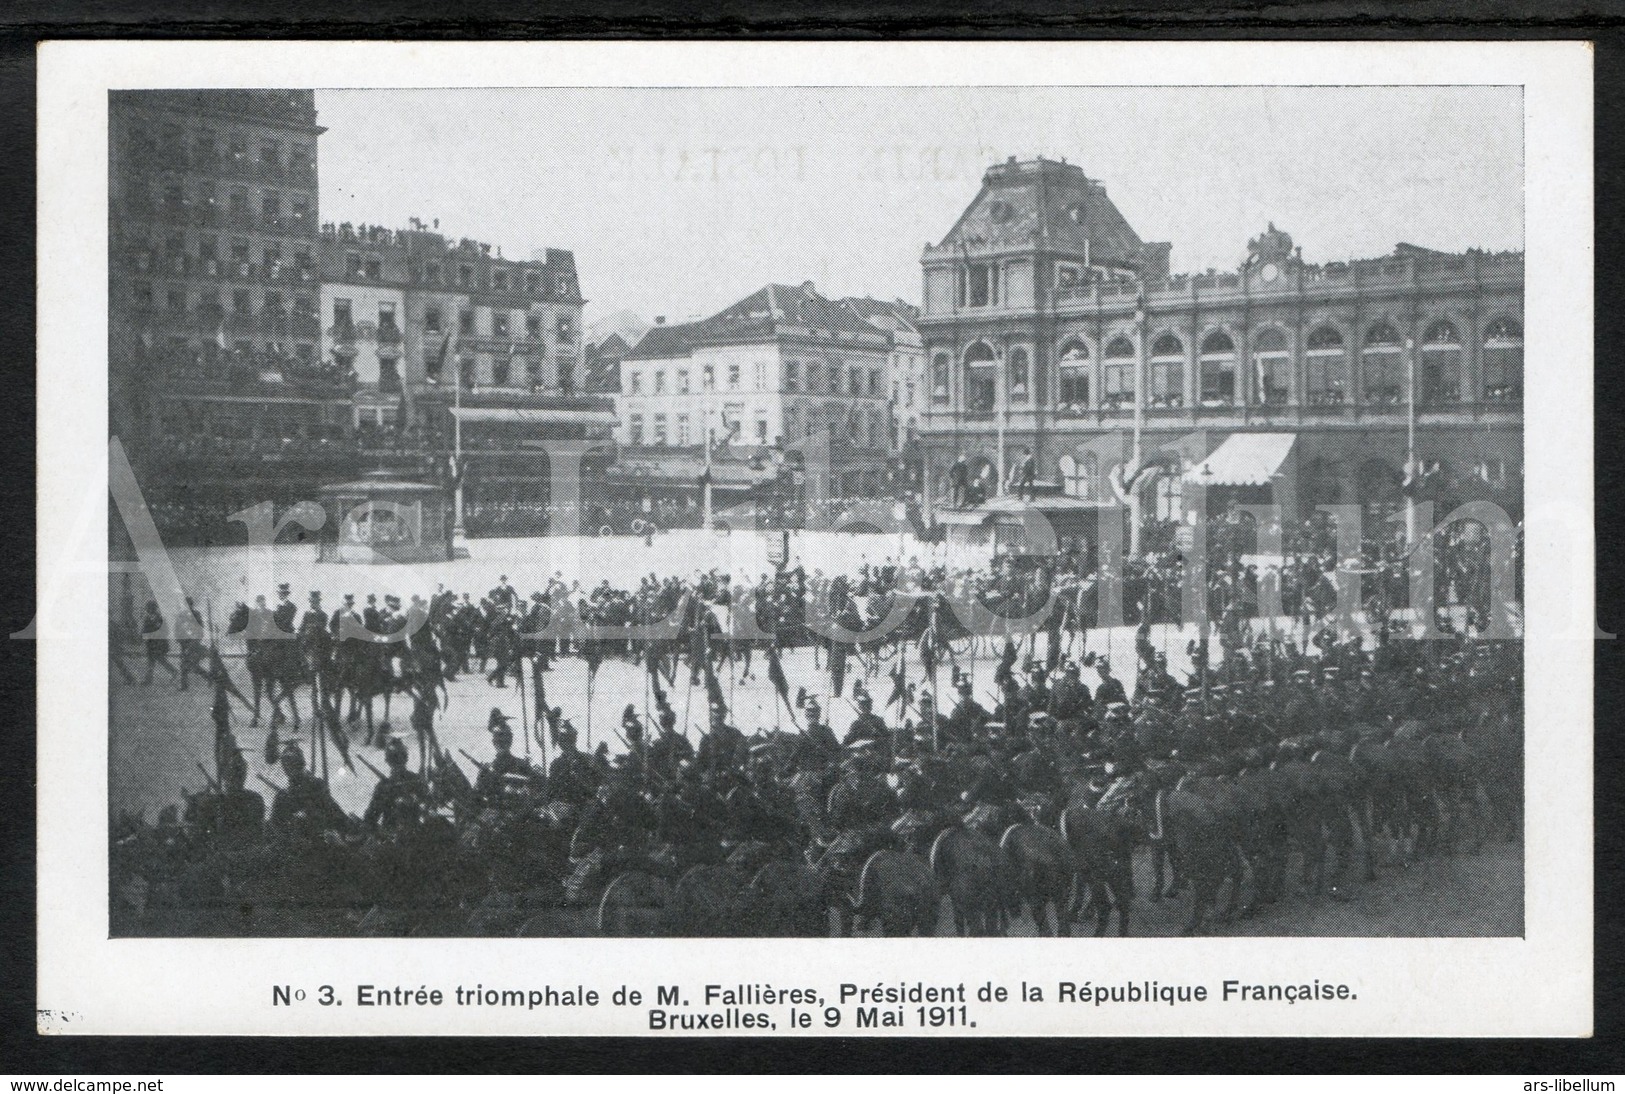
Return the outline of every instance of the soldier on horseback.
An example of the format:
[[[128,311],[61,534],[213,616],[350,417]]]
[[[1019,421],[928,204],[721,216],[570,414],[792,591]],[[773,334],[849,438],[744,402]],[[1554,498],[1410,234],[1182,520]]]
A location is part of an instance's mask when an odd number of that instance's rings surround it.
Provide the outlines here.
[[[288,834],[301,834],[307,836],[347,832],[350,826],[350,819],[333,799],[326,783],[308,771],[302,749],[296,741],[288,741],[283,747],[280,760],[287,782],[286,786],[278,790],[271,809],[270,825],[273,830]]]
[[[364,827],[388,833],[397,833],[415,828],[429,810],[427,788],[421,775],[407,769],[408,756],[406,746],[399,738],[391,737],[384,746],[384,758],[389,771],[377,784],[362,818]]]

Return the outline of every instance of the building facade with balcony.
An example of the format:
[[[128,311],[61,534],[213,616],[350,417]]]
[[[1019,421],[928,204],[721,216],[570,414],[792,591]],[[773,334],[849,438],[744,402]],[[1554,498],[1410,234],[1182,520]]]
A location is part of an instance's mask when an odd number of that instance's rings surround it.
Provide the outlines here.
[[[949,499],[949,468],[961,457],[988,482],[1005,481],[1024,447],[1035,453],[1039,478],[1078,498],[1115,505],[1108,475],[1130,455],[1138,420],[1143,454],[1168,467],[1146,512],[1168,518],[1189,482],[1236,488],[1239,501],[1276,501],[1291,513],[1342,502],[1391,511],[1400,501],[1413,420],[1420,495],[1447,509],[1471,500],[1493,500],[1518,520],[1522,504],[1523,257],[1521,253],[1443,253],[1401,243],[1388,257],[1308,265],[1288,234],[1271,226],[1248,244],[1246,258],[1234,272],[1170,276],[1168,245],[1142,243],[1097,183],[1072,164],[1042,159],[993,165],[980,190],[942,242],[922,253],[925,304],[919,325],[925,345],[929,391],[923,429],[930,492],[939,505]]]
[[[581,295],[572,253],[549,248],[529,260],[504,259],[499,248],[470,239],[453,240],[415,220],[406,230],[349,223],[321,227],[323,352],[356,378],[355,428],[417,438],[448,455],[459,439],[465,462],[464,495],[471,534],[531,534],[557,526],[552,517],[579,509],[578,483],[565,497],[553,496],[550,459],[584,460],[589,480],[612,456],[613,403],[582,392]]]
[[[617,440],[629,450],[699,448],[708,438],[756,448],[784,448],[827,437],[833,462],[831,488],[839,493],[877,492],[886,474],[890,430],[889,397],[892,335],[842,302],[821,296],[810,282],[799,286],[769,285],[708,318],[684,324],[657,323],[621,361]]]
[[[109,95],[109,303],[112,430],[137,452],[150,437],[251,428],[317,427],[342,418],[349,379],[323,362],[320,342],[320,282],[317,265],[318,218],[317,124],[313,92],[293,90],[210,90],[206,91],[115,91]]]

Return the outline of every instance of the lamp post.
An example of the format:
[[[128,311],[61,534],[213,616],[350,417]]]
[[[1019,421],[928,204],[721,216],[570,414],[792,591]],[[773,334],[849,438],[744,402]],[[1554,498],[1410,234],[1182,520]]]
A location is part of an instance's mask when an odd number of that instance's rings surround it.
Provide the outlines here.
[[[454,446],[452,468],[454,488],[454,521],[452,535],[452,547],[454,558],[458,551],[466,549],[466,530],[464,522],[464,502],[463,483],[464,471],[461,444],[461,390],[464,383],[460,359],[455,368],[454,406],[453,417]]]
[[[1416,513],[1415,494],[1419,484],[1419,469],[1416,462],[1415,441],[1416,412],[1415,401],[1415,349],[1414,338],[1407,336],[1405,344],[1407,371],[1407,447],[1405,480],[1406,492],[1405,524],[1407,547],[1414,547],[1416,542]]]
[[[703,439],[704,451],[704,462],[702,476],[702,523],[706,530],[712,529],[712,452],[713,440],[710,422],[711,407],[707,405],[705,412]]]
[[[1135,486],[1139,479],[1144,408],[1146,393],[1146,314],[1143,290],[1137,302],[1135,314],[1136,333],[1135,380],[1133,400],[1132,451],[1129,465],[1134,473],[1127,477],[1130,490],[1129,496],[1130,536],[1129,554],[1131,558],[1139,558],[1142,504],[1140,492]]]

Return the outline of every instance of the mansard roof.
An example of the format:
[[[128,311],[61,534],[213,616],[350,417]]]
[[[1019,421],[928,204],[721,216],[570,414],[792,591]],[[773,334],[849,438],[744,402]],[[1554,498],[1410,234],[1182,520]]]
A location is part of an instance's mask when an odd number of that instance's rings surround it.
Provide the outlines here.
[[[841,334],[871,338],[884,337],[883,333],[841,302],[822,297],[810,282],[797,286],[769,284],[707,318],[683,324],[658,325],[650,329],[625,358],[631,360],[684,356],[701,346],[773,340],[783,335],[809,330],[828,335]]]
[[[950,254],[1032,248],[1037,247],[1091,261],[1094,265],[1114,265],[1138,268],[1144,260],[1148,245],[1141,239],[1107,195],[1104,185],[1089,177],[1076,165],[1041,158],[1019,162],[1014,159],[987,169],[979,193],[937,247],[927,247],[927,258],[946,251]]]

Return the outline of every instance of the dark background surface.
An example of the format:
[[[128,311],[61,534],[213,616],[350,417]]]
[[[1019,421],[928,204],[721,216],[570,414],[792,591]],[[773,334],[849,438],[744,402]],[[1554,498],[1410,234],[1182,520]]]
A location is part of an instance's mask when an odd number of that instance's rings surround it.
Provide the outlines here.
[[[1625,263],[1621,262],[1625,77],[1625,4],[1555,2],[1234,3],[1200,10],[1164,0],[1111,0],[1089,6],[1020,0],[970,12],[946,4],[825,2],[778,6],[725,0],[660,8],[633,0],[554,0],[543,14],[517,21],[512,2],[463,2],[454,18],[442,0],[394,0],[336,12],[326,21],[299,20],[294,6],[272,0],[214,3],[57,0],[50,5],[10,6],[0,17],[0,396],[8,420],[0,432],[0,548],[4,634],[26,627],[34,614],[34,45],[44,38],[724,38],[1165,38],[1456,39],[1586,38],[1596,42],[1596,497],[1600,631],[1624,635],[1618,543],[1625,378],[1614,366],[1625,338]],[[38,1037],[34,1031],[35,648],[32,641],[0,641],[0,959],[0,1072],[18,1076],[262,1072],[897,1072],[1304,1073],[1484,1072],[1536,1077],[1612,1074],[1625,1070],[1620,1001],[1622,973],[1620,819],[1625,750],[1620,724],[1622,642],[1604,640],[1596,645],[1596,1037],[1579,1041],[1299,1040],[938,1040],[340,1039]]]

